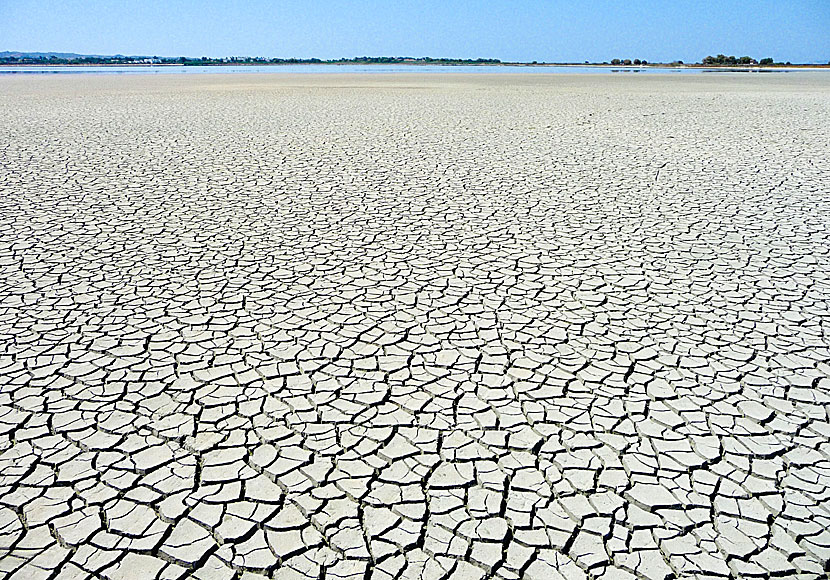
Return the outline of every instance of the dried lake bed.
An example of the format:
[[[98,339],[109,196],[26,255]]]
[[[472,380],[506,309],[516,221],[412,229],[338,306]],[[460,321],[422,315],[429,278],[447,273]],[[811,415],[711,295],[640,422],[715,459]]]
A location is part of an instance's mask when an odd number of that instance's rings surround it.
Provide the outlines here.
[[[18,579],[238,578],[511,579],[826,578],[830,552],[830,72],[796,72],[772,75],[212,75],[0,77],[0,576]]]

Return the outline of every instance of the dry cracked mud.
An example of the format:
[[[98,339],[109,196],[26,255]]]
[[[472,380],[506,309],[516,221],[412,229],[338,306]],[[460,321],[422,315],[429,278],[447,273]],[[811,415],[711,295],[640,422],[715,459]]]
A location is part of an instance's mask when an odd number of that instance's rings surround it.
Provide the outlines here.
[[[819,72],[762,75],[629,76],[371,76],[95,76],[0,78],[0,576],[16,579],[421,579],[510,579],[827,578],[830,544],[830,76]]]

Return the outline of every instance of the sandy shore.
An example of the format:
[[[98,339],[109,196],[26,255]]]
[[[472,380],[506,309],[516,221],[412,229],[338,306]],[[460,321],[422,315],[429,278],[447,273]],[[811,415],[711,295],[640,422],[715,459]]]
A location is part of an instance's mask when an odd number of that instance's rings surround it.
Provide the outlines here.
[[[825,579],[830,547],[830,73],[802,72],[764,75],[259,75],[0,77],[0,575],[12,578],[365,578],[640,579],[777,576]]]

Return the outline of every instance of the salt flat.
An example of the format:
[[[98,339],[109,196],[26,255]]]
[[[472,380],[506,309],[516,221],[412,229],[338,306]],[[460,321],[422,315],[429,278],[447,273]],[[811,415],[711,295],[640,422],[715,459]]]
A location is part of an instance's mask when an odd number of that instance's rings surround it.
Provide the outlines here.
[[[0,77],[0,576],[12,578],[363,578],[644,579],[732,577],[827,578],[830,544],[830,73],[672,75],[600,75],[275,75]]]

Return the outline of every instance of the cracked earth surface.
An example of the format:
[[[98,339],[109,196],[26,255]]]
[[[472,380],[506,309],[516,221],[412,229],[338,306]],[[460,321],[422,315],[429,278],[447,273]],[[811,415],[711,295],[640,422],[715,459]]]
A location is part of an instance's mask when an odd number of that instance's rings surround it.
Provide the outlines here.
[[[830,553],[830,133],[830,75],[797,74],[653,77],[579,76],[264,76],[1,78],[0,93],[0,576],[18,579],[243,578],[506,579],[826,578]]]

